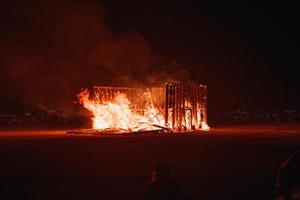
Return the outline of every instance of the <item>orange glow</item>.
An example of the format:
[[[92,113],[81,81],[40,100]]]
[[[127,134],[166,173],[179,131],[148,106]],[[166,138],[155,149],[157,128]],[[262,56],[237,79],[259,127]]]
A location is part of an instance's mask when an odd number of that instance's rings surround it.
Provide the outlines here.
[[[210,128],[206,122],[202,122],[201,125],[201,129],[204,131],[209,131],[210,129]]]
[[[137,106],[132,104],[128,98],[125,93],[118,92],[112,99],[103,101],[103,100],[100,101],[97,97],[97,93],[93,99],[90,95],[87,89],[78,94],[79,101],[92,115],[93,129],[98,130],[110,131],[110,130],[121,133],[130,131],[155,130],[160,129],[160,127],[165,127],[165,120],[164,115],[159,109],[155,107],[153,103],[151,94],[148,91],[143,94],[146,100],[145,105],[143,109],[133,109]],[[191,121],[191,110],[188,108],[190,104],[186,103],[187,107],[185,117],[185,119],[182,123],[181,127],[187,127],[183,129],[187,131],[192,130],[192,124],[197,129],[206,131],[210,130],[210,129],[206,122],[206,119],[201,119],[201,115],[200,110],[197,112],[198,120],[192,119]],[[172,129],[175,127],[170,126],[171,122],[169,121],[167,126]],[[164,99],[163,95],[161,98]]]
[[[126,94],[122,93],[118,93],[111,101],[104,102],[100,102],[94,99],[91,99],[88,91],[85,90],[79,94],[80,103],[82,103],[84,107],[92,113],[93,117],[93,129],[102,129],[100,130],[111,129],[116,130],[122,132],[128,131],[151,130],[159,129],[152,125],[164,126],[164,118],[162,114],[151,103],[147,103],[146,108],[143,114],[135,113],[131,108],[131,103],[127,98]]]

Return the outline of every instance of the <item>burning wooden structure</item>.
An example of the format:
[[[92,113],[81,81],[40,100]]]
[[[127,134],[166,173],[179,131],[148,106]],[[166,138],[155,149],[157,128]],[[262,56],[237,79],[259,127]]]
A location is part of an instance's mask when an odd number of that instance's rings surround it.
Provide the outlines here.
[[[79,94],[80,101],[86,109],[90,111],[93,116],[93,130],[108,132],[114,131],[119,132],[129,132],[144,131],[163,130],[167,132],[195,130],[197,129],[208,130],[207,121],[207,112],[206,108],[207,96],[207,87],[200,84],[192,83],[166,83],[164,87],[139,88],[123,87],[112,87],[96,86]]]
[[[160,87],[143,88],[131,87],[114,87],[100,86],[96,86],[91,89],[91,96],[99,102],[102,103],[106,102],[110,102],[119,94],[125,94],[130,103],[130,106],[133,112],[141,114],[144,114],[145,110],[145,108],[151,105],[158,109],[161,113],[163,111],[164,105],[164,99],[160,98],[164,96],[164,88]]]
[[[183,130],[191,130],[200,129],[207,124],[207,113],[206,109],[207,97],[207,87],[200,84],[195,84],[189,83],[191,84],[181,83],[167,83],[165,90],[165,126],[167,126],[180,131]]]

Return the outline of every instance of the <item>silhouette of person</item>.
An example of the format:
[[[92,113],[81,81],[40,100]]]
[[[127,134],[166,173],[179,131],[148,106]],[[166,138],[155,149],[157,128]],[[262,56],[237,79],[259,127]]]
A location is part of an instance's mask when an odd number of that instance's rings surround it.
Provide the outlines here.
[[[145,199],[148,200],[182,200],[183,196],[181,188],[179,184],[174,179],[172,173],[172,169],[171,165],[167,162],[161,162],[157,164],[155,174],[154,180],[150,183],[147,189]]]

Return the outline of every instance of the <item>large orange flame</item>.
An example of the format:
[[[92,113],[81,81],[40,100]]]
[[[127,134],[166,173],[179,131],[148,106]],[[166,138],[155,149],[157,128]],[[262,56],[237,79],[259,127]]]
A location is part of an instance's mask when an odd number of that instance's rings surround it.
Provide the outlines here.
[[[88,90],[84,90],[78,94],[79,100],[82,105],[92,114],[93,125],[93,129],[100,130],[111,130],[119,132],[160,129],[160,127],[164,127],[165,125],[164,115],[156,108],[152,102],[151,95],[146,92],[143,94],[146,100],[145,110],[144,108],[142,112],[133,111],[131,103],[127,97],[125,93],[117,93],[114,98],[109,101],[101,101],[96,98],[91,98],[89,94]],[[187,130],[191,130],[191,124],[195,124],[202,130],[206,131],[210,129],[206,122],[201,119],[200,110],[197,114],[200,120],[191,122],[189,117],[190,113],[187,111],[185,121],[181,126],[185,126]],[[168,124],[172,124],[169,121]]]
[[[83,90],[78,96],[80,100],[84,107],[92,113],[93,117],[93,129],[114,129],[118,131],[131,131],[146,130],[150,130],[159,129],[152,125],[164,126],[164,118],[157,108],[155,108],[150,102],[149,104],[143,114],[143,115],[132,111],[131,106],[130,108],[131,103],[128,99],[124,93],[118,93],[111,101],[103,102],[99,102],[95,99],[91,99],[87,90]]]

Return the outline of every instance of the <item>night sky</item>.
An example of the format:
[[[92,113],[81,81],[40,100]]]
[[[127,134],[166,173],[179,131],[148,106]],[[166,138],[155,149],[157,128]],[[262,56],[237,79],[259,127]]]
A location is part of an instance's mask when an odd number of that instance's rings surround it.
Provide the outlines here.
[[[85,1],[44,1],[37,3],[33,1],[3,1],[0,10],[0,37],[1,91],[0,98],[3,103],[11,99],[30,102],[46,109],[60,105],[60,107],[72,99],[80,88],[100,84],[135,84],[147,82],[152,83],[175,79],[196,81],[207,85],[209,91],[208,104],[210,113],[219,113],[242,105],[265,106],[299,106],[300,95],[298,91],[299,80],[297,70],[300,60],[298,24],[300,17],[294,4],[257,1],[153,1],[118,1],[114,0],[96,1]]]
[[[145,4],[137,1],[133,4],[123,3],[124,4],[114,3],[108,4],[113,12],[121,15],[110,15],[109,19],[115,30],[128,29],[139,30],[149,41],[155,53],[174,59],[183,64],[191,73],[193,79],[208,85],[210,93],[209,100],[210,108],[222,106],[216,104],[227,104],[223,107],[247,104],[261,105],[297,105],[299,98],[298,88],[299,82],[297,70],[299,63],[299,33],[297,25],[300,18],[295,5],[260,1],[218,1],[188,1],[184,3],[170,3],[169,1]]]

